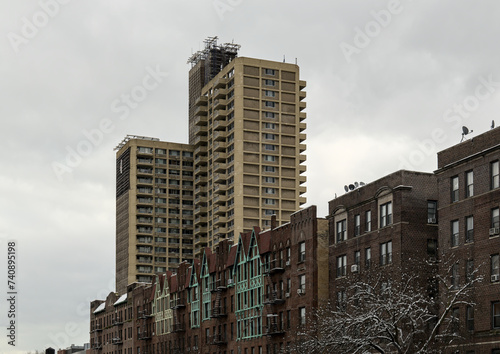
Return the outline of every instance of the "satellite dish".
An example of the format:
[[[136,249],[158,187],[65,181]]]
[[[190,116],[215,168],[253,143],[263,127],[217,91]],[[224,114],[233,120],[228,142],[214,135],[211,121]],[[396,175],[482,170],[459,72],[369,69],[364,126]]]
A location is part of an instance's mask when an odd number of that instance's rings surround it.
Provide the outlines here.
[[[492,120],[491,129],[495,128],[495,122],[496,121]]]
[[[364,186],[366,184],[364,182],[360,182],[360,186]]]
[[[461,143],[464,139],[465,135],[466,135],[473,132],[473,130],[468,131],[470,130],[465,126],[463,126],[462,129],[462,136]]]
[[[351,190],[351,191],[355,189],[355,186],[352,184],[349,185],[349,190]]]
[[[348,192],[349,190],[348,186],[346,185],[344,186],[345,192]]]
[[[354,182],[355,187],[357,188],[359,185],[359,183],[358,182]]]

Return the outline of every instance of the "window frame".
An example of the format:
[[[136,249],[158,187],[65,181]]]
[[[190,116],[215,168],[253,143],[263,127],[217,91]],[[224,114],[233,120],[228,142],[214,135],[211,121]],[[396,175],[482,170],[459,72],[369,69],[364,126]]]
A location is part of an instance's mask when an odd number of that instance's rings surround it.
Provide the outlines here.
[[[381,204],[379,209],[380,211],[379,224],[381,229],[382,228],[391,225],[392,225],[392,215],[393,211],[392,206],[392,201],[390,201],[385,203]]]
[[[392,240],[388,241],[380,244],[380,249],[379,247],[380,255],[379,262],[380,266],[384,266],[387,265],[392,264]]]
[[[459,220],[452,220],[450,223],[450,246],[451,248],[459,246],[459,231],[460,229],[459,224]],[[456,226],[456,231],[455,229]]]
[[[497,161],[492,161],[490,164],[490,188],[491,190],[496,189],[500,187],[500,167],[499,160],[495,160]]]
[[[500,301],[493,301],[492,304],[492,313],[491,311],[492,317],[492,321],[491,326],[492,324],[492,329],[499,329],[500,327]]]
[[[450,180],[450,201],[451,203],[458,202],[459,200],[459,177],[457,176],[452,176]]]
[[[474,177],[473,170],[470,170],[465,172],[465,197],[468,198],[474,196]]]
[[[474,242],[474,220],[473,215],[472,215],[465,217],[465,243],[470,243]]]
[[[336,222],[336,243],[342,242],[346,240],[347,238],[347,220],[345,219],[343,219]]]
[[[367,210],[366,212],[365,210],[365,232],[371,232],[372,230],[371,224],[372,220],[371,214],[371,210]]]
[[[356,214],[354,217],[354,236],[359,236],[361,233],[360,226],[361,228],[361,223],[360,214]]]
[[[341,255],[336,258],[336,278],[345,277],[347,273],[347,255]]]

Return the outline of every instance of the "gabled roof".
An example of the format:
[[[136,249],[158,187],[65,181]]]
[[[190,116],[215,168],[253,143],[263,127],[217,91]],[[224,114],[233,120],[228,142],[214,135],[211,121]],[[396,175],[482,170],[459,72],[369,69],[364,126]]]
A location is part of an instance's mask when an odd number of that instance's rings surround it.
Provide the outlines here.
[[[229,267],[233,266],[235,261],[237,249],[238,249],[238,245],[236,244],[231,246],[227,262],[227,267]]]
[[[116,306],[127,301],[127,293],[126,293],[122,295],[113,305]]]
[[[271,236],[272,230],[268,230],[259,234],[257,238],[259,251],[261,255],[267,253],[271,251]]]
[[[105,310],[106,303],[104,302],[102,303],[95,309],[93,313],[95,314],[97,313]]]

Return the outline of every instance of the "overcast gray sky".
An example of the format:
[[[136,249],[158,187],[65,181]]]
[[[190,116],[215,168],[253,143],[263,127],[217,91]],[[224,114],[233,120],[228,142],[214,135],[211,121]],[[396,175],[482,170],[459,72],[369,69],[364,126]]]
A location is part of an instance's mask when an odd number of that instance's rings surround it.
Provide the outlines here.
[[[115,202],[114,148],[126,134],[144,135],[177,142],[187,142],[187,82],[189,66],[185,63],[192,52],[202,48],[204,37],[218,35],[221,43],[233,41],[241,45],[240,56],[299,63],[302,79],[307,80],[307,202],[318,206],[321,217],[327,214],[327,202],[344,192],[344,185],[357,181],[370,182],[401,168],[429,171],[436,169],[436,152],[460,142],[463,124],[473,130],[472,137],[488,130],[500,107],[499,25],[500,3],[493,1],[459,1],[403,0],[399,1],[197,0],[187,1],[75,0],[0,1],[0,144],[0,263],[6,265],[7,240],[16,240],[18,253],[17,346],[11,348],[2,332],[0,352],[21,352],[88,342],[89,300],[105,297],[114,286]],[[0,326],[7,327],[7,302],[1,300]],[[1,299],[6,298],[6,269],[1,274]],[[140,89],[147,74],[155,79],[147,81],[147,89]],[[133,92],[136,100],[124,101]]]

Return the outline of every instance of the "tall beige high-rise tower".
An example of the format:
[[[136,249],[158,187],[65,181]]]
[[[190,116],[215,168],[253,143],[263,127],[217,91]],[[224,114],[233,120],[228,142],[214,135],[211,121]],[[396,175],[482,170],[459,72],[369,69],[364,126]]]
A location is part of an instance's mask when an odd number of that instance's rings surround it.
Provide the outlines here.
[[[189,144],[170,143],[154,138],[128,136],[117,148],[117,218],[116,241],[116,276],[117,292],[122,293],[128,284],[137,281],[150,281],[154,274],[174,267],[180,262],[200,255],[204,247],[214,247],[222,239],[229,238],[236,242],[241,232],[251,231],[252,227],[270,228],[271,216],[276,215],[277,224],[289,222],[291,214],[299,209],[305,202],[305,148],[305,81],[300,80],[299,66],[292,64],[236,56],[240,45],[230,44],[217,45],[217,37],[205,40],[205,49],[194,54],[189,60],[192,66],[189,75]]]
[[[234,52],[234,45],[230,44],[219,46],[212,40],[207,42],[205,50],[194,55],[190,61],[193,66],[190,72],[190,110],[192,117],[189,129],[194,147],[195,169],[195,254],[199,255],[204,246],[213,247],[223,238],[237,239],[241,232],[250,231],[253,226],[269,227],[271,215],[276,214],[278,223],[288,222],[290,215],[307,201],[301,195],[307,191],[303,184],[307,178],[301,174],[306,170],[304,163],[306,118],[304,97],[306,82],[300,80],[299,67],[293,64],[241,57],[230,56]],[[201,77],[200,71],[204,71],[206,81],[200,91],[198,82],[192,79]],[[223,61],[230,57],[229,64]]]

